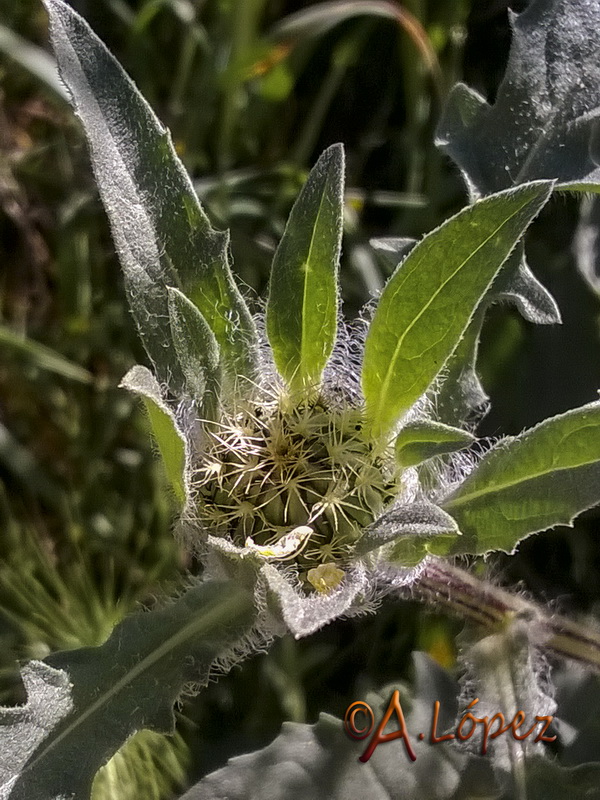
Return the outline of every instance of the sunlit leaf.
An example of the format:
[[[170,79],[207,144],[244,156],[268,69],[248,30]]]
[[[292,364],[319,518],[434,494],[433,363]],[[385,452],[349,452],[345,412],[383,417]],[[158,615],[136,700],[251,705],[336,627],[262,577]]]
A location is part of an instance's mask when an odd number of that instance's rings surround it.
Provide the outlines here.
[[[336,337],[338,306],[338,271],[342,232],[343,208],[344,157],[341,145],[334,145],[324,152],[313,169],[291,212],[285,231],[275,254],[271,274],[267,307],[267,331],[277,368],[293,391],[302,392],[318,389],[323,370],[331,354]]]
[[[469,476],[442,504],[444,509],[456,519],[463,534],[453,547],[452,552],[483,553],[493,550],[513,551],[520,540],[530,534],[561,524],[569,525],[578,514],[600,502],[600,403],[593,403],[551,418],[518,436],[506,438],[488,452]]]
[[[428,235],[412,249],[393,275],[383,291],[366,340],[362,379],[368,417],[372,436],[386,436],[401,417],[430,386],[458,345],[478,305],[503,263],[530,223],[548,198],[551,187],[549,182],[540,182],[498,194],[480,201],[462,211]]]
[[[163,398],[158,383],[152,374],[144,366],[134,366],[121,381],[121,386],[141,397],[148,417],[153,437],[165,468],[167,479],[179,504],[183,507],[188,493],[185,481],[186,449],[185,439],[176,421],[172,410],[168,407]]]
[[[228,235],[212,229],[183,166],[175,153],[169,134],[118,63],[81,17],[61,0],[47,0],[52,42],[61,74],[88,138],[95,175],[111,225],[114,240],[123,266],[130,305],[144,344],[156,368],[159,379],[175,391],[181,388],[183,381],[171,339],[168,318],[167,286],[178,288],[197,306],[211,328],[220,346],[225,367],[233,374],[250,377],[254,374],[256,333],[252,319],[232,276],[228,261]]]
[[[475,441],[475,437],[468,432],[437,422],[429,420],[418,420],[403,426],[394,443],[396,459],[400,466],[407,467],[416,465],[434,456],[446,454],[466,447]]]

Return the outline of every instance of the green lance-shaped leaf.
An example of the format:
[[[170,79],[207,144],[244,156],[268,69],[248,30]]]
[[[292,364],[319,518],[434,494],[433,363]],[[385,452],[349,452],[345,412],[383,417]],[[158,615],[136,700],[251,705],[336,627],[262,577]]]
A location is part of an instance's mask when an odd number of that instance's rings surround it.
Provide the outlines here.
[[[548,419],[520,435],[502,441],[489,451],[470,475],[443,503],[443,507],[457,522],[463,534],[456,542],[452,552],[481,554],[494,550],[512,552],[519,541],[528,535],[561,524],[569,525],[578,514],[600,502],[600,403],[596,402]]]
[[[120,385],[141,397],[150,423],[152,434],[164,465],[167,478],[179,505],[184,506],[188,492],[185,479],[186,449],[185,439],[177,424],[173,412],[167,405],[162,397],[159,385],[152,373],[145,367],[139,365],[133,367],[123,379]]]
[[[214,419],[219,400],[220,378],[219,349],[215,338],[210,328],[196,306],[192,303],[178,289],[168,288],[169,302],[169,316],[174,345],[185,380],[188,393],[195,399],[205,419]]]
[[[405,468],[417,465],[434,456],[443,455],[467,447],[475,441],[475,437],[469,432],[434,421],[428,420],[417,420],[402,427],[394,442],[396,460],[399,465]]]
[[[25,706],[0,710],[0,800],[57,800],[68,796],[82,800],[88,799],[94,774],[136,730],[147,728],[166,734],[174,729],[173,704],[186,683],[206,679],[211,663],[239,641],[253,621],[252,596],[236,584],[228,582],[203,583],[189,590],[175,602],[155,611],[135,614],[121,622],[104,645],[55,654],[40,662],[32,662],[23,673],[29,700]]]
[[[275,254],[271,274],[266,318],[268,335],[277,368],[292,391],[304,392],[318,389],[322,373],[332,351],[336,336],[338,305],[338,272],[343,218],[344,155],[342,145],[333,145],[324,152],[311,172],[291,212],[285,231]]]
[[[178,394],[184,381],[169,334],[167,286],[179,287],[199,309],[211,328],[220,346],[225,367],[233,374],[253,375],[256,334],[252,319],[232,276],[228,262],[228,235],[212,229],[183,166],[177,156],[168,133],[122,68],[81,17],[61,0],[44,0],[50,19],[51,38],[61,75],[89,141],[93,168],[124,271],[126,287],[131,308],[146,349],[156,368],[159,380]]]
[[[389,280],[382,294],[366,340],[362,379],[368,421],[372,437],[387,436],[398,420],[429,387],[458,345],[479,303],[505,260],[549,196],[553,183],[544,181],[499,193],[469,206],[428,235],[414,247]]]

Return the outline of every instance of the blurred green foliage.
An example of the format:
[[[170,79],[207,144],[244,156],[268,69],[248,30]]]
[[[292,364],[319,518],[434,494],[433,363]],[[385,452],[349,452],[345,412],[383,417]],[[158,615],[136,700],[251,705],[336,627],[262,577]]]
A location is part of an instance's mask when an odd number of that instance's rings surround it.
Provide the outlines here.
[[[117,386],[130,365],[146,361],[127,309],[119,268],[92,178],[83,135],[60,93],[46,46],[47,20],[38,0],[0,0],[0,636],[3,642],[0,681],[3,698],[19,699],[14,659],[104,641],[112,625],[139,602],[148,603],[181,580],[186,563],[171,535],[172,513],[163,475],[151,451],[145,421],[135,400]],[[382,286],[391,271],[367,244],[373,235],[416,236],[433,227],[466,202],[458,175],[433,147],[433,133],[445,92],[460,78],[492,98],[508,53],[509,30],[504,0],[408,0],[401,6],[384,2],[305,3],[300,0],[72,0],[118,58],[168,127],[215,228],[231,228],[234,265],[255,311],[259,309],[272,255],[292,203],[315,157],[331,142],[344,141],[348,161],[346,217],[341,277],[349,315]],[[457,622],[423,614],[416,604],[396,602],[372,618],[336,624],[305,641],[279,640],[268,655],[258,656],[182,707],[180,730],[191,750],[190,778],[221,765],[230,755],[257,748],[273,738],[283,719],[313,721],[321,709],[342,715],[350,699],[404,674],[413,648],[424,648],[446,666],[453,664]],[[598,300],[576,273],[570,248],[577,217],[576,201],[557,199],[534,226],[529,247],[531,264],[557,299],[565,321],[561,329],[533,328],[510,309],[494,308],[484,330],[479,366],[493,406],[481,429],[487,436],[515,433],[547,416],[592,400],[600,383]],[[567,595],[574,609],[594,609],[599,599],[598,512],[585,515],[575,529],[528,539],[518,556],[502,560],[510,582],[521,580],[539,597]]]

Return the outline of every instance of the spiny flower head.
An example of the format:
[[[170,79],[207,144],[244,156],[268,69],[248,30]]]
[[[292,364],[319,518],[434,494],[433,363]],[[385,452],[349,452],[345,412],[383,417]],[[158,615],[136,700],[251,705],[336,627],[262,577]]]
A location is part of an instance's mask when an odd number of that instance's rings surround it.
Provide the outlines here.
[[[402,472],[396,464],[392,447],[378,448],[362,434],[362,409],[351,406],[335,408],[321,395],[297,405],[284,392],[268,402],[252,404],[246,402],[241,410],[226,414],[205,432],[203,447],[191,479],[195,507],[200,523],[216,536],[224,536],[240,547],[247,547],[268,560],[284,562],[293,561],[298,565],[302,582],[318,591],[326,591],[338,585],[344,575],[343,569],[364,529],[395,500],[402,490]]]
[[[210,574],[249,570],[262,588],[263,598],[276,597],[285,624],[297,635],[309,633],[336,616],[364,611],[381,592],[414,580],[428,554],[449,554],[460,533],[454,519],[435,504],[447,487],[440,475],[453,473],[445,458],[475,441],[470,432],[452,426],[434,414],[436,393],[444,384],[444,369],[470,322],[476,304],[547,195],[547,187],[537,187],[515,203],[502,193],[469,207],[416,244],[399,239],[384,242],[397,267],[377,303],[350,326],[340,320],[338,274],[343,218],[344,154],[338,144],[321,155],[294,206],[274,257],[264,317],[252,318],[225,263],[216,277],[207,271],[202,284],[186,294],[173,286],[165,286],[170,332],[163,346],[172,350],[162,389],[148,370],[138,367],[125,379],[125,385],[143,395],[172,484],[183,505],[182,525],[187,543],[201,555]],[[214,268],[215,251],[226,259],[227,241],[211,231],[213,244],[207,249]],[[480,259],[472,266],[461,251],[459,232],[469,227],[468,253],[477,252]],[[467,285],[457,306],[448,287],[459,276]],[[497,213],[509,218],[512,228],[498,239]],[[446,261],[440,265],[435,247],[443,242]],[[447,247],[457,231],[457,248]]]
[[[129,304],[155,373],[137,366],[125,378],[124,385],[144,397],[154,435],[182,513],[180,527],[187,541],[204,560],[207,576],[221,571],[253,580],[264,608],[279,605],[284,623],[301,636],[340,614],[363,610],[383,583],[412,581],[426,556],[509,548],[533,529],[513,511],[511,496],[506,513],[496,505],[486,515],[481,486],[497,468],[503,476],[515,466],[498,450],[447,498],[434,470],[420,465],[469,445],[474,438],[460,427],[481,397],[473,367],[483,308],[499,296],[514,299],[531,316],[544,294],[518,252],[507,262],[531,221],[548,200],[554,182],[538,179],[477,200],[419,241],[387,240],[384,244],[394,270],[372,313],[363,315],[365,336],[348,336],[340,318],[338,276],[344,204],[344,155],[341,145],[333,145],[319,158],[292,210],[273,261],[262,334],[231,273],[228,234],[213,230],[166,130],[115,59],[76,13],[62,0],[47,0],[61,73],[89,141],[94,169],[123,269]],[[551,431],[589,422],[595,407],[548,424]],[[573,517],[560,507],[556,513],[532,515],[532,525],[566,523]],[[524,443],[534,461],[547,429],[533,430]],[[596,504],[595,490],[586,486],[572,513]],[[479,539],[490,520],[508,521],[506,536],[487,530],[485,544]],[[580,446],[594,446],[589,436]]]

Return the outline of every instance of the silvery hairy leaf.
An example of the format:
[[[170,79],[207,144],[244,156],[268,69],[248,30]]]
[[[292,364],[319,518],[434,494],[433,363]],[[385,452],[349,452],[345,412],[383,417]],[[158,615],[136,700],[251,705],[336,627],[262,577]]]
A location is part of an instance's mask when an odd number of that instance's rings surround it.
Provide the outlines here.
[[[190,589],[177,600],[158,610],[135,614],[122,621],[103,645],[53,654],[43,662],[34,662],[24,668],[23,679],[29,697],[25,706],[0,710],[0,799],[5,800],[62,800],[67,797],[87,800],[95,773],[137,730],[148,728],[160,732],[172,732],[174,727],[173,704],[187,682],[205,682],[212,662],[238,643],[253,623],[252,598],[235,584],[215,582],[202,584]]]

